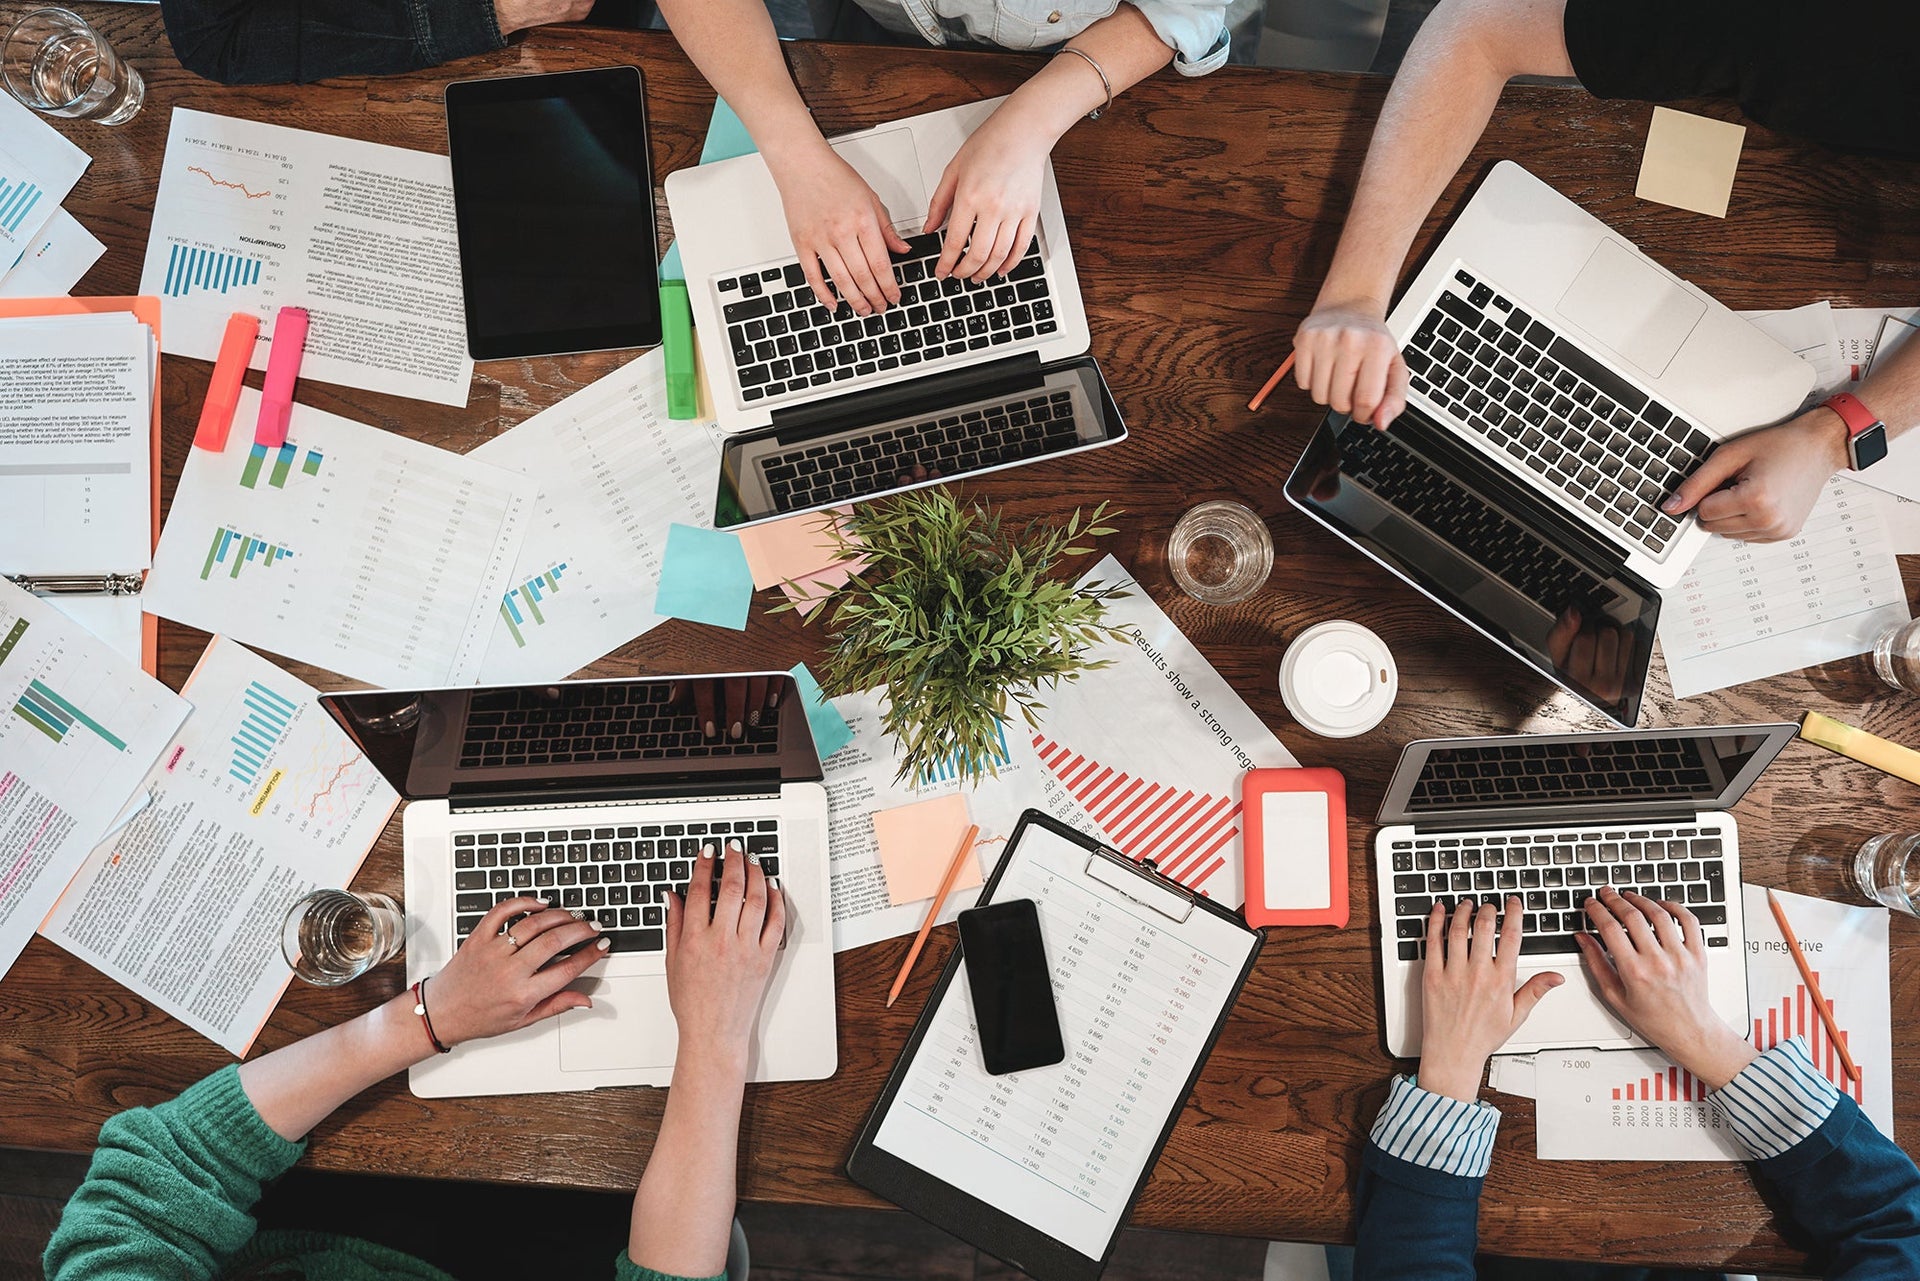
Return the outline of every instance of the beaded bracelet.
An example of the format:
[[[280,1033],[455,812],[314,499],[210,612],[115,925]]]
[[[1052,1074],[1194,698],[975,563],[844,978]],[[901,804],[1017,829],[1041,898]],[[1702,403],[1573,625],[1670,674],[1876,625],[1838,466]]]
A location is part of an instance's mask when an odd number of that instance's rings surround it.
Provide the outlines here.
[[[412,990],[415,997],[414,1013],[421,1018],[426,1033],[435,1051],[441,1054],[451,1053],[451,1047],[443,1044],[434,1031],[424,998],[424,987],[426,980],[422,979],[414,984]]]

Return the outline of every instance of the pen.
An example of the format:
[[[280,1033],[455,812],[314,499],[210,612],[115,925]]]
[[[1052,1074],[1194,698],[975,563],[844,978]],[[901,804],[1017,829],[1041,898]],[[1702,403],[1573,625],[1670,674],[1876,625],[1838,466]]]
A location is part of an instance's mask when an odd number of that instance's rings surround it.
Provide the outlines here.
[[[227,323],[194,439],[194,446],[219,452],[226,444],[240,389],[251,360],[260,325],[259,316],[248,312],[234,312]]]
[[[1809,711],[1804,715],[1799,735],[1802,739],[1910,782],[1920,784],[1920,753],[1819,713]]]
[[[938,891],[931,903],[919,931],[887,998],[886,1005],[890,1009],[900,994],[911,972],[965,860],[972,850],[979,831],[978,824],[969,826],[951,861]]]
[[[284,444],[293,402],[293,395],[308,329],[309,317],[305,308],[282,306],[277,313],[254,439],[255,444],[276,447]]]
[[[1861,1071],[1850,1055],[1845,1038],[1841,1032],[1780,903],[1770,887],[1767,891],[1768,903],[1816,1010],[1826,1028],[1830,1043],[1837,1052],[1849,1079],[1860,1081]]]
[[[1268,396],[1293,367],[1297,353],[1290,353],[1277,369],[1249,402],[1247,407],[1251,411],[1256,411],[1261,408]]]

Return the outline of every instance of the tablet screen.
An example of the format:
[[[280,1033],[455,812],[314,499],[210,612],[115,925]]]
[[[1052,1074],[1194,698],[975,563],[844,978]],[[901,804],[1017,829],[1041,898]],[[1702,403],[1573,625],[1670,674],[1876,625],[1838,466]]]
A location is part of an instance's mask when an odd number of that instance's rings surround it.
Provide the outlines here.
[[[653,345],[660,339],[653,198],[641,77],[631,66],[586,71],[461,82],[448,85],[446,99],[468,342],[476,360]]]

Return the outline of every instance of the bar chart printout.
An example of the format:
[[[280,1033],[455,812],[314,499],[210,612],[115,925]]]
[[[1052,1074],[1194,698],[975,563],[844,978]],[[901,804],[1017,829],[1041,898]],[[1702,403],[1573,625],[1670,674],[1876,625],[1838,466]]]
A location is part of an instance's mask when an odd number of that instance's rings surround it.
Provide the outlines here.
[[[254,782],[270,754],[284,739],[289,723],[298,710],[297,705],[265,684],[254,680],[248,684],[242,699],[246,712],[231,740],[233,749],[229,773],[246,785]]]
[[[504,593],[500,609],[501,617],[516,647],[524,648],[526,644],[524,628],[537,625],[543,626],[549,621],[541,608],[542,602],[560,591],[560,581],[567,568],[566,562],[558,562],[543,573],[528,579]]]
[[[245,567],[256,562],[265,568],[293,557],[293,553],[284,546],[253,536],[243,534],[230,527],[222,527],[215,532],[200,574],[201,581],[209,579],[217,567],[227,567],[227,577],[238,578]]]
[[[294,469],[296,458],[301,455],[301,446],[288,440],[275,449],[257,442],[251,445],[238,482],[243,488],[256,489],[261,476],[265,471],[269,487],[282,490]],[[307,448],[298,470],[304,476],[318,476],[324,459],[320,450]]]
[[[1537,1054],[1537,1154],[1542,1160],[1737,1161],[1747,1157],[1721,1109],[1708,1099],[1707,1088],[1656,1050],[1573,1051],[1549,1050]]]

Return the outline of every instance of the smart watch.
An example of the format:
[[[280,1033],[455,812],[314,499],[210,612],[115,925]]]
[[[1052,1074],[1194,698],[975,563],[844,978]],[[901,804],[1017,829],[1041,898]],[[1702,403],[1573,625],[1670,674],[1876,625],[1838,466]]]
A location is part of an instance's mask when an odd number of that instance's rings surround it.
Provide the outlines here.
[[[1860,471],[1884,459],[1888,452],[1887,432],[1884,423],[1856,397],[1848,393],[1837,393],[1822,403],[1843,420],[1848,432],[1847,447],[1852,470]]]

